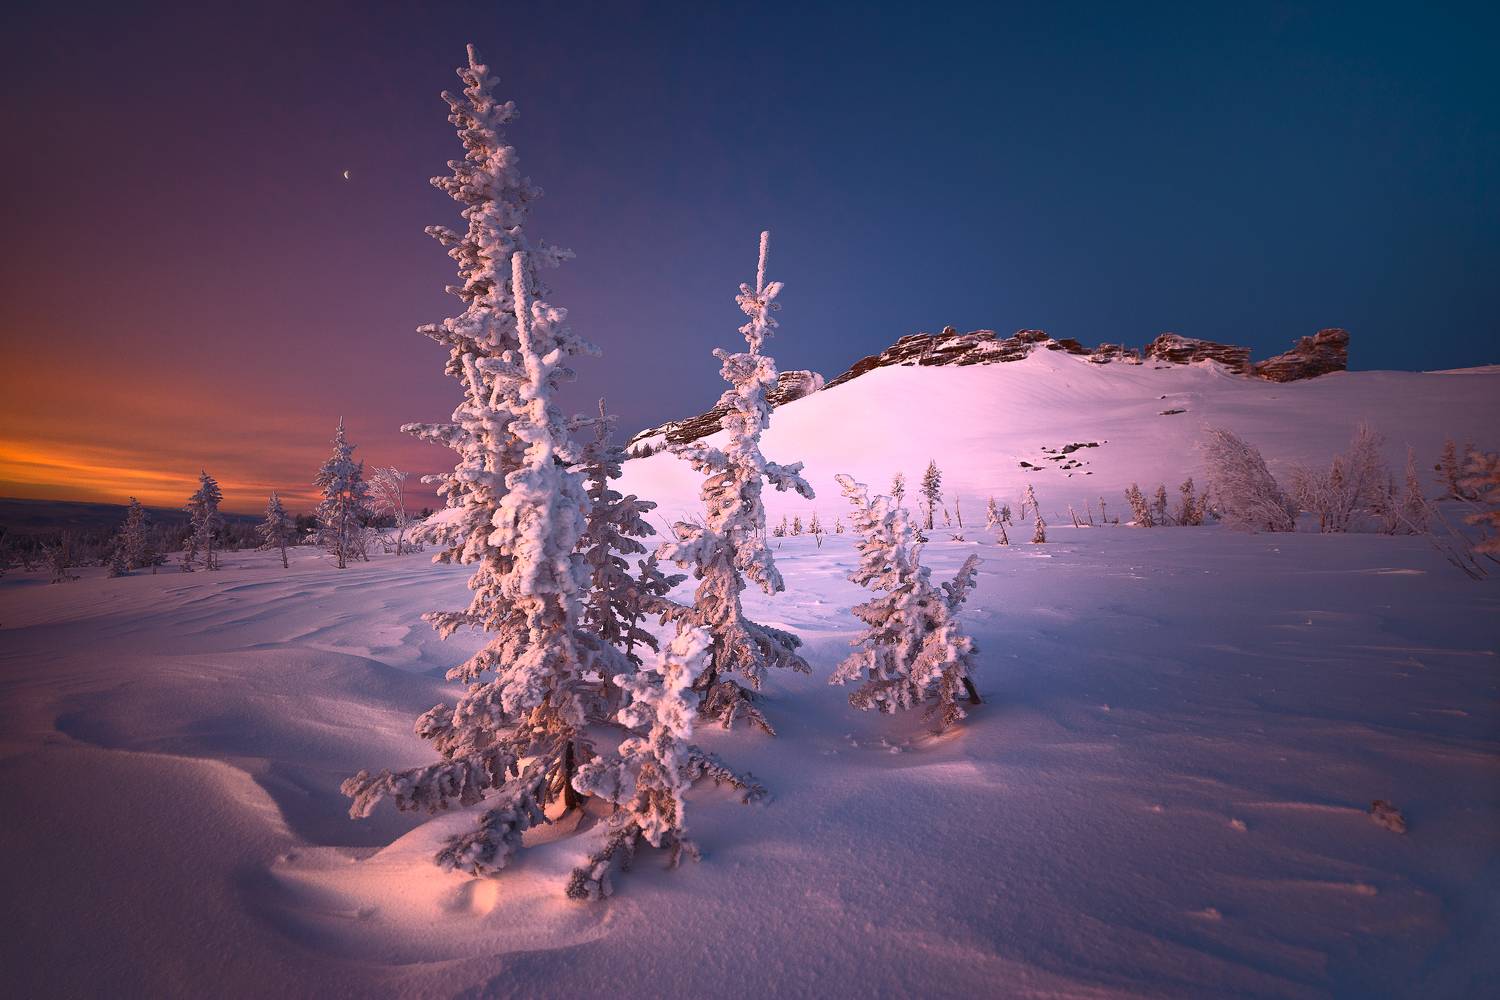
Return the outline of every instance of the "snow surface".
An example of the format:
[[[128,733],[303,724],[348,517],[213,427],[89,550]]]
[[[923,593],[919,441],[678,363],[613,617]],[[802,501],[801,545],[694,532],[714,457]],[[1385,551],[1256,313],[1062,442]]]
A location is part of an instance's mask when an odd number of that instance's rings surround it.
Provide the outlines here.
[[[919,717],[860,714],[827,679],[860,626],[846,610],[867,595],[844,577],[855,561],[851,534],[774,539],[787,593],[745,595],[750,618],[800,633],[814,674],[772,673],[766,708],[781,736],[701,726],[694,739],[770,787],[770,803],[748,806],[709,785],[689,792],[688,824],[705,860],[666,872],[663,853],[644,850],[604,904],[567,901],[564,881],[604,832],[592,816],[532,831],[514,867],[492,881],[441,872],[429,861],[446,834],[471,823],[472,815],[348,817],[337,784],[357,769],[428,761],[412,720],[450,691],[441,674],[478,646],[477,636],[441,642],[418,616],[465,600],[467,570],[381,555],[341,572],[304,547],[285,572],[276,553],[225,553],[223,572],[106,578],[98,568],[63,586],[14,570],[0,581],[0,885],[6,904],[0,951],[9,996],[822,996],[1275,997],[1478,996],[1500,971],[1500,582],[1471,583],[1421,539],[1367,535],[1243,535],[1220,528],[1076,528],[1049,516],[1049,545],[996,547],[981,528],[959,543],[938,529],[924,557],[940,580],[976,551],[985,561],[962,618],[980,646],[975,680],[986,700],[950,735],[934,740]],[[1017,375],[1073,359],[1048,356],[983,368],[882,370],[777,410],[766,450],[807,459],[825,522],[839,509],[831,475],[849,470],[883,488],[894,464],[919,474],[930,447],[976,523],[991,488],[1016,507],[1024,477],[1013,461],[1074,440],[1104,440],[1084,481],[1123,514],[1122,482],[1175,481],[1191,456],[1191,422],[1221,420],[1265,448],[1273,469],[1325,458],[1363,415],[1432,457],[1444,435],[1493,441],[1500,374],[1359,373],[1276,387],[1195,369],[1066,368],[1069,391]],[[1073,481],[1053,470],[1033,475],[1045,509],[1068,502]],[[657,457],[627,464],[626,489],[671,478]],[[1395,835],[1367,815],[1374,799],[1395,803],[1410,831]],[[1192,394],[1189,414],[1158,418],[1159,393]],[[949,387],[922,406],[921,388]]]
[[[1409,446],[1415,448],[1419,468],[1430,474],[1446,436],[1496,449],[1500,415],[1500,366],[1440,373],[1342,372],[1284,385],[1232,374],[1210,360],[1189,365],[1099,365],[1063,352],[1037,350],[1023,360],[982,366],[886,366],[777,408],[761,444],[768,455],[789,455],[803,461],[817,501],[767,491],[768,521],[817,510],[825,520],[847,512],[833,476],[843,472],[885,494],[894,472],[903,471],[913,492],[930,459],[941,467],[945,494],[959,497],[967,524],[982,524],[985,501],[991,494],[1015,507],[1027,482],[1034,485],[1049,527],[1067,520],[1066,508],[1105,498],[1111,513],[1129,518],[1123,492],[1133,481],[1149,494],[1162,482],[1176,502],[1176,488],[1188,474],[1205,484],[1200,448],[1205,426],[1225,426],[1265,452],[1272,473],[1283,479],[1294,464],[1324,467],[1333,454],[1346,448],[1357,423],[1367,420],[1386,436],[1386,458],[1399,476]],[[700,477],[669,452],[627,462],[619,488],[658,501],[658,518],[669,521],[695,512]],[[1065,472],[1041,449],[1097,442],[1070,455],[1086,465]],[[1020,461],[1044,468],[1028,472]],[[723,433],[704,439],[717,445]]]

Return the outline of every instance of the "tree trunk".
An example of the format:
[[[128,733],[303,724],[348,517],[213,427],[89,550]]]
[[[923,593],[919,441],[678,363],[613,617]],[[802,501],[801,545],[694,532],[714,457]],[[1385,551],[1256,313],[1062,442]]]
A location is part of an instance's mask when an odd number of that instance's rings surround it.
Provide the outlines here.
[[[982,700],[979,695],[971,679],[965,676],[962,680],[971,704],[982,704]]]

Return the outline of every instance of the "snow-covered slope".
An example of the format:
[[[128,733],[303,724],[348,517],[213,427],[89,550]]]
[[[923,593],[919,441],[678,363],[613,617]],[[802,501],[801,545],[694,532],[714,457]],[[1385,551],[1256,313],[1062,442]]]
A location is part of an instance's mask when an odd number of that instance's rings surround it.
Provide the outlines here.
[[[803,461],[819,500],[770,494],[766,501],[773,520],[785,513],[843,513],[833,476],[845,472],[884,493],[897,470],[914,484],[931,458],[942,468],[946,496],[959,498],[970,524],[991,494],[1015,506],[1027,482],[1033,484],[1049,520],[1055,523],[1070,503],[1080,509],[1103,496],[1114,513],[1123,509],[1122,491],[1134,481],[1148,491],[1163,482],[1172,490],[1189,474],[1204,482],[1198,446],[1205,426],[1225,426],[1260,447],[1278,475],[1294,464],[1323,464],[1346,445],[1356,423],[1366,419],[1386,435],[1388,459],[1399,471],[1411,446],[1421,468],[1429,472],[1446,436],[1492,448],[1500,445],[1500,367],[1441,373],[1343,372],[1282,384],[1227,373],[1212,361],[1188,365],[1099,365],[1060,351],[1038,350],[1018,362],[968,367],[885,367],[777,407],[762,447],[771,461]],[[685,463],[666,452],[627,462],[623,488],[659,502],[664,518],[694,513],[700,479]],[[1065,470],[1044,450],[1096,442],[1069,455],[1082,466]]]

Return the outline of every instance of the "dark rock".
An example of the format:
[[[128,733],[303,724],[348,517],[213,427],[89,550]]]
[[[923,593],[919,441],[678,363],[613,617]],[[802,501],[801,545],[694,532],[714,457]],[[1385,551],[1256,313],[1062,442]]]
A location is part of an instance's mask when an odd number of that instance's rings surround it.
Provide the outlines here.
[[[1252,369],[1253,375],[1277,382],[1284,382],[1317,377],[1331,372],[1347,370],[1349,335],[1344,329],[1330,328],[1320,331],[1311,337],[1303,337],[1290,351],[1255,364]]]
[[[1144,358],[1170,362],[1176,364],[1185,364],[1205,360],[1214,360],[1233,372],[1244,375],[1250,368],[1250,352],[1248,348],[1185,337],[1174,333],[1163,333],[1145,347]]]

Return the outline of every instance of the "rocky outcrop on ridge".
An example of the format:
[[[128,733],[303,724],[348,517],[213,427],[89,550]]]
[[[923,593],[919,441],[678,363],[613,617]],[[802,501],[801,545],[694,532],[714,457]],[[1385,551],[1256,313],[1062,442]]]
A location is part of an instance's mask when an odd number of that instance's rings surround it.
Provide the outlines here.
[[[966,366],[1020,361],[1039,348],[1082,357],[1095,364],[1126,363],[1187,364],[1212,360],[1234,374],[1250,375],[1280,382],[1312,377],[1346,368],[1348,335],[1341,329],[1328,329],[1301,340],[1291,351],[1252,365],[1248,348],[1164,333],[1149,343],[1142,352],[1114,344],[1102,344],[1092,349],[1071,338],[1054,339],[1042,330],[1021,330],[1004,339],[992,330],[978,330],[960,334],[951,326],[936,334],[921,333],[904,336],[879,354],[863,358],[825,385],[821,376],[811,371],[780,372],[778,386],[767,395],[773,407],[826,388],[833,388],[878,368],[896,366]],[[687,443],[717,431],[725,411],[718,406],[704,414],[641,431],[630,440],[632,454],[648,454],[667,446]]]
[[[1346,370],[1349,339],[1347,331],[1336,327],[1318,331],[1314,336],[1302,338],[1290,351],[1254,364],[1251,370],[1255,376],[1278,382],[1286,382],[1315,377],[1333,372]]]

